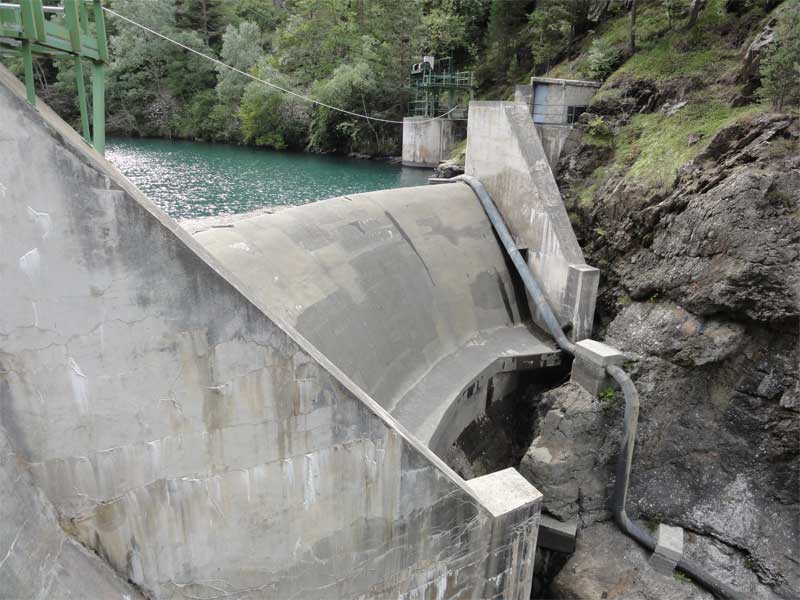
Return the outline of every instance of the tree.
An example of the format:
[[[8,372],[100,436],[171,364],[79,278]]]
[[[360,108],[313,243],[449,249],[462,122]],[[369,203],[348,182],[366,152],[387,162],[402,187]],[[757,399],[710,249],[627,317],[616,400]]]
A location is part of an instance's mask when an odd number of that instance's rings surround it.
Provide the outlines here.
[[[520,50],[524,49],[529,52],[529,47],[526,32],[530,12],[533,7],[533,3],[526,0],[515,2],[507,2],[503,0],[493,0],[491,6],[486,37],[484,60],[477,71],[477,77],[482,87],[488,87],[507,78],[511,64],[520,62],[514,60]]]
[[[779,14],[775,30],[775,39],[772,49],[762,61],[761,68],[762,87],[760,93],[761,97],[770,101],[775,109],[782,111],[786,105],[800,105],[800,34],[800,3],[794,2]]]
[[[546,71],[553,65],[561,54],[567,50],[572,28],[570,20],[570,14],[565,2],[558,0],[540,0],[535,10],[531,12],[528,20],[531,31],[531,41],[532,58],[535,66],[541,71]]]
[[[113,21],[109,45],[112,58],[108,71],[107,102],[108,115],[107,130],[113,132],[118,123],[127,134],[173,136],[181,110],[195,94],[214,85],[214,70],[211,63],[166,41],[144,33],[138,28],[121,21]],[[145,0],[118,0],[114,5],[115,9],[136,21],[163,33],[184,44],[205,53],[210,52],[197,33],[176,29],[174,0],[165,0],[155,3]]]
[[[200,35],[207,46],[218,48],[223,29],[223,0],[176,0],[176,26],[180,29],[191,29]]]
[[[628,50],[630,55],[635,54],[636,50],[636,22],[637,0],[630,0],[630,24],[629,35]]]
[[[255,23],[245,21],[236,26],[228,25],[223,36],[223,43],[221,53],[221,61],[242,71],[247,72],[254,67],[261,56],[263,51],[260,43],[261,35],[259,28]],[[216,68],[218,77],[216,89],[220,103],[232,106],[238,106],[245,88],[249,80],[239,73],[218,65]]]
[[[252,81],[246,85],[239,112],[243,137],[245,142],[280,150],[284,149],[301,150],[305,145],[308,133],[308,116],[309,106],[301,100],[256,81]],[[263,79],[275,82],[285,88],[292,88],[293,84],[269,65],[266,59],[262,58],[257,67],[257,73]]]
[[[662,3],[667,13],[668,21],[668,28],[672,30],[677,17],[679,16],[685,4],[685,0],[662,0]]]
[[[706,4],[706,0],[692,0],[691,2],[689,19],[686,26],[687,30],[694,28],[699,16],[699,13],[704,9]]]

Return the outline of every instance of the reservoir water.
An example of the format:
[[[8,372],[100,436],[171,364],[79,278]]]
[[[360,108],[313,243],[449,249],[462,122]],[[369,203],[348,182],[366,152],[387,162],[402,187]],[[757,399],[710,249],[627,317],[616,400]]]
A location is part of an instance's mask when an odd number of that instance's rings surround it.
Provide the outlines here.
[[[176,219],[235,214],[270,206],[301,204],[325,198],[381,189],[425,185],[432,171],[426,169],[407,168],[376,161],[298,153],[281,152],[219,144],[148,139],[111,138],[107,142],[106,157],[155,203]]]

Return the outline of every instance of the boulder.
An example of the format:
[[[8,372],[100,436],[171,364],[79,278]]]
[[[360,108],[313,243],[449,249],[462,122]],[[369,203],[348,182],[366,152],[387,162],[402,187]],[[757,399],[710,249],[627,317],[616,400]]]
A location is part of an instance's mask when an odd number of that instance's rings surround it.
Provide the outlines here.
[[[629,350],[639,353],[662,357],[678,365],[689,367],[705,365],[723,360],[738,351],[744,343],[745,326],[740,323],[712,318],[704,319],[693,315],[680,306],[668,301],[659,303],[634,303],[624,309],[610,325],[607,335],[618,340]]]
[[[606,414],[600,400],[591,396],[575,383],[567,383],[543,395],[540,411],[544,408],[546,412],[538,427],[536,436],[521,461],[519,471],[544,494],[543,510],[564,521],[577,517],[586,522],[609,516],[606,508],[612,476],[612,465],[616,457],[618,442],[618,428],[609,427],[610,416]]]
[[[649,600],[713,600],[714,596],[704,590],[678,571],[671,575],[659,574],[648,562],[650,553],[620,531],[614,523],[604,522],[595,524],[581,531],[577,541],[576,551],[551,583],[550,592],[553,597],[572,600]],[[748,569],[746,556],[726,548],[706,537],[687,532],[685,536],[685,556],[702,564],[705,570],[715,577],[729,581],[735,589],[753,600],[776,600],[778,596],[761,584],[753,573]]]

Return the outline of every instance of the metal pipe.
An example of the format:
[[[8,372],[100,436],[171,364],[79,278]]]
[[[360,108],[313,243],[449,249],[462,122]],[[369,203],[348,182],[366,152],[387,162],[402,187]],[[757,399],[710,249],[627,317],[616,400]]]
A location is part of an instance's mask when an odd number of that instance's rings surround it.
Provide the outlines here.
[[[652,535],[629,518],[625,509],[637,429],[639,406],[639,395],[631,379],[623,369],[615,365],[606,366],[606,371],[619,385],[625,399],[625,406],[622,443],[616,467],[614,489],[612,500],[612,512],[615,521],[623,532],[651,552],[656,548],[656,541]],[[479,199],[497,234],[506,249],[549,332],[564,351],[575,355],[575,345],[567,339],[535,278],[518,250],[504,221],[491,197],[477,178],[462,174],[447,181],[463,182],[470,186]],[[718,597],[731,600],[748,600],[744,596],[718,580],[690,560],[683,558],[677,564],[677,568]]]
[[[637,428],[639,405],[639,395],[631,379],[623,369],[615,365],[606,366],[606,372],[619,384],[625,399],[624,421],[621,448],[618,458],[612,502],[612,511],[614,519],[622,531],[652,552],[656,546],[656,541],[650,533],[629,519],[625,508]],[[685,573],[717,597],[734,600],[746,600],[746,596],[740,594],[705,571],[693,562],[683,557],[677,564],[677,568]]]
[[[574,355],[575,351],[574,345],[566,336],[560,326],[542,291],[517,247],[502,217],[489,194],[477,178],[467,175],[460,175],[449,181],[463,182],[470,186],[479,199],[496,232],[512,261],[535,305],[539,315],[560,348]]]

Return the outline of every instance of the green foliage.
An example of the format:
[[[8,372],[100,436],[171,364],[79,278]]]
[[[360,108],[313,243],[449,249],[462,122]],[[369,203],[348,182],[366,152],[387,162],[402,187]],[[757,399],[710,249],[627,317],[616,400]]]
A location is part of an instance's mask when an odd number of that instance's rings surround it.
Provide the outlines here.
[[[669,29],[672,29],[677,21],[684,16],[685,12],[688,7],[688,4],[686,0],[662,0],[662,4],[666,12],[668,20],[668,25]]]
[[[463,16],[436,7],[429,13],[423,16],[423,22],[427,39],[426,50],[437,56],[449,56],[455,48],[464,48],[466,44],[465,20]]]
[[[598,400],[600,401],[601,407],[604,412],[609,412],[614,410],[618,404],[617,392],[612,388],[605,388],[598,393]]]
[[[632,118],[630,123],[619,131],[615,139],[615,161],[619,167],[626,170],[626,178],[652,183],[671,184],[679,168],[697,155],[718,131],[750,113],[754,113],[762,109],[758,105],[746,107],[732,108],[725,103],[716,100],[702,98],[689,104],[673,115],[658,113],[637,115]],[[697,142],[690,145],[688,139],[690,135],[697,136]]]
[[[601,81],[607,79],[620,64],[623,59],[623,51],[617,46],[613,45],[602,38],[593,41],[588,53],[588,70],[592,77]]]
[[[188,103],[199,92],[214,87],[214,67],[207,61],[160,39],[155,38],[124,22],[113,21],[110,47],[112,58],[108,72],[107,99],[107,130],[111,133],[122,131],[131,134],[171,137],[178,132],[182,105]],[[113,4],[115,9],[148,26],[165,32],[181,43],[204,52],[211,52],[196,32],[175,29],[175,0],[169,0],[153,3],[146,0],[119,0]]]
[[[676,50],[674,40],[670,38],[662,40],[649,49],[639,51],[614,74],[614,78],[626,75],[641,77],[657,80],[673,79],[677,77],[698,77],[709,76],[734,66],[738,58],[737,52],[731,49],[717,46],[708,48],[702,47],[681,52]]]
[[[370,150],[374,153],[382,153],[385,149],[387,132],[383,132],[383,125],[352,117],[320,106],[312,120],[309,139],[309,148],[316,151],[329,152],[341,149],[348,151],[359,151]],[[382,83],[367,63],[362,61],[352,65],[345,64],[338,67],[331,78],[314,87],[314,96],[327,104],[360,113],[370,112],[374,116],[382,116],[380,110],[375,110],[388,101],[383,92]]]
[[[251,82],[246,86],[239,113],[244,141],[251,144],[281,150],[285,149],[300,150],[305,146],[308,125],[307,106],[300,100],[257,82]],[[257,72],[260,77],[274,82],[284,87],[290,88],[292,84],[263,61],[259,65]]]
[[[346,110],[396,120],[405,115],[409,67],[425,53],[452,57],[455,68],[474,68],[481,91],[492,99],[508,96],[514,85],[548,69],[553,77],[610,79],[597,95],[593,104],[621,95],[623,78],[719,80],[721,74],[739,64],[738,47],[777,0],[707,0],[693,27],[687,28],[690,0],[655,0],[638,3],[636,54],[623,63],[631,23],[624,3],[590,0],[288,0],[109,0],[111,8],[168,36],[243,70]],[[364,120],[306,103],[197,57],[111,16],[107,19],[112,57],[107,80],[108,134],[178,137],[312,151],[398,154],[401,127]],[[729,109],[719,94],[709,102],[692,102],[676,116],[637,115],[614,137],[603,120],[591,121],[585,141],[614,150],[613,163],[601,167],[575,187],[577,202],[587,206],[609,175],[627,168],[626,177],[654,181],[669,180],[681,164],[694,156],[719,126],[751,109]],[[762,62],[763,97],[779,108],[800,102],[799,46],[797,0],[787,0],[774,49]],[[69,120],[77,121],[77,99],[72,60],[39,60],[35,72],[42,95]],[[687,145],[688,133],[698,133],[702,143]],[[18,60],[3,57],[4,63],[19,67]]]
[[[449,161],[458,165],[464,166],[466,157],[466,143],[467,143],[466,139],[458,143],[453,149],[447,161]]]
[[[772,48],[762,61],[760,69],[761,73],[762,85],[760,92],[761,97],[771,102],[773,107],[778,110],[783,110],[785,106],[800,106],[800,2],[794,0],[780,12],[775,30],[775,40]]]
[[[536,9],[530,14],[529,21],[531,32],[531,48],[533,63],[539,69],[547,70],[555,63],[557,58],[568,48],[572,26],[570,18],[571,14],[564,0],[542,0],[537,5]]]
[[[590,120],[586,131],[587,137],[587,142],[597,145],[610,146],[613,140],[613,133],[610,127],[601,116],[596,116]]]
[[[262,49],[260,44],[261,34],[257,24],[247,21],[243,21],[238,26],[228,25],[222,38],[223,42],[220,60],[225,63],[242,71],[249,72],[262,55]],[[217,74],[217,83],[216,88],[220,103],[237,106],[241,100],[245,88],[249,80],[239,73],[218,65],[216,66]]]
[[[476,75],[481,86],[489,88],[503,81],[514,81],[519,77],[520,63],[518,55],[531,52],[526,30],[530,12],[535,4],[529,0],[510,2],[503,0],[492,0],[485,42],[485,48],[483,60],[476,71]]]
[[[223,0],[176,0],[175,9],[175,24],[178,29],[196,31],[201,37],[205,45],[216,48],[219,44],[221,35],[224,29],[223,22],[225,18]]]
[[[674,579],[677,581],[681,583],[690,583],[690,579],[682,572],[677,570],[675,570],[674,575]]]

